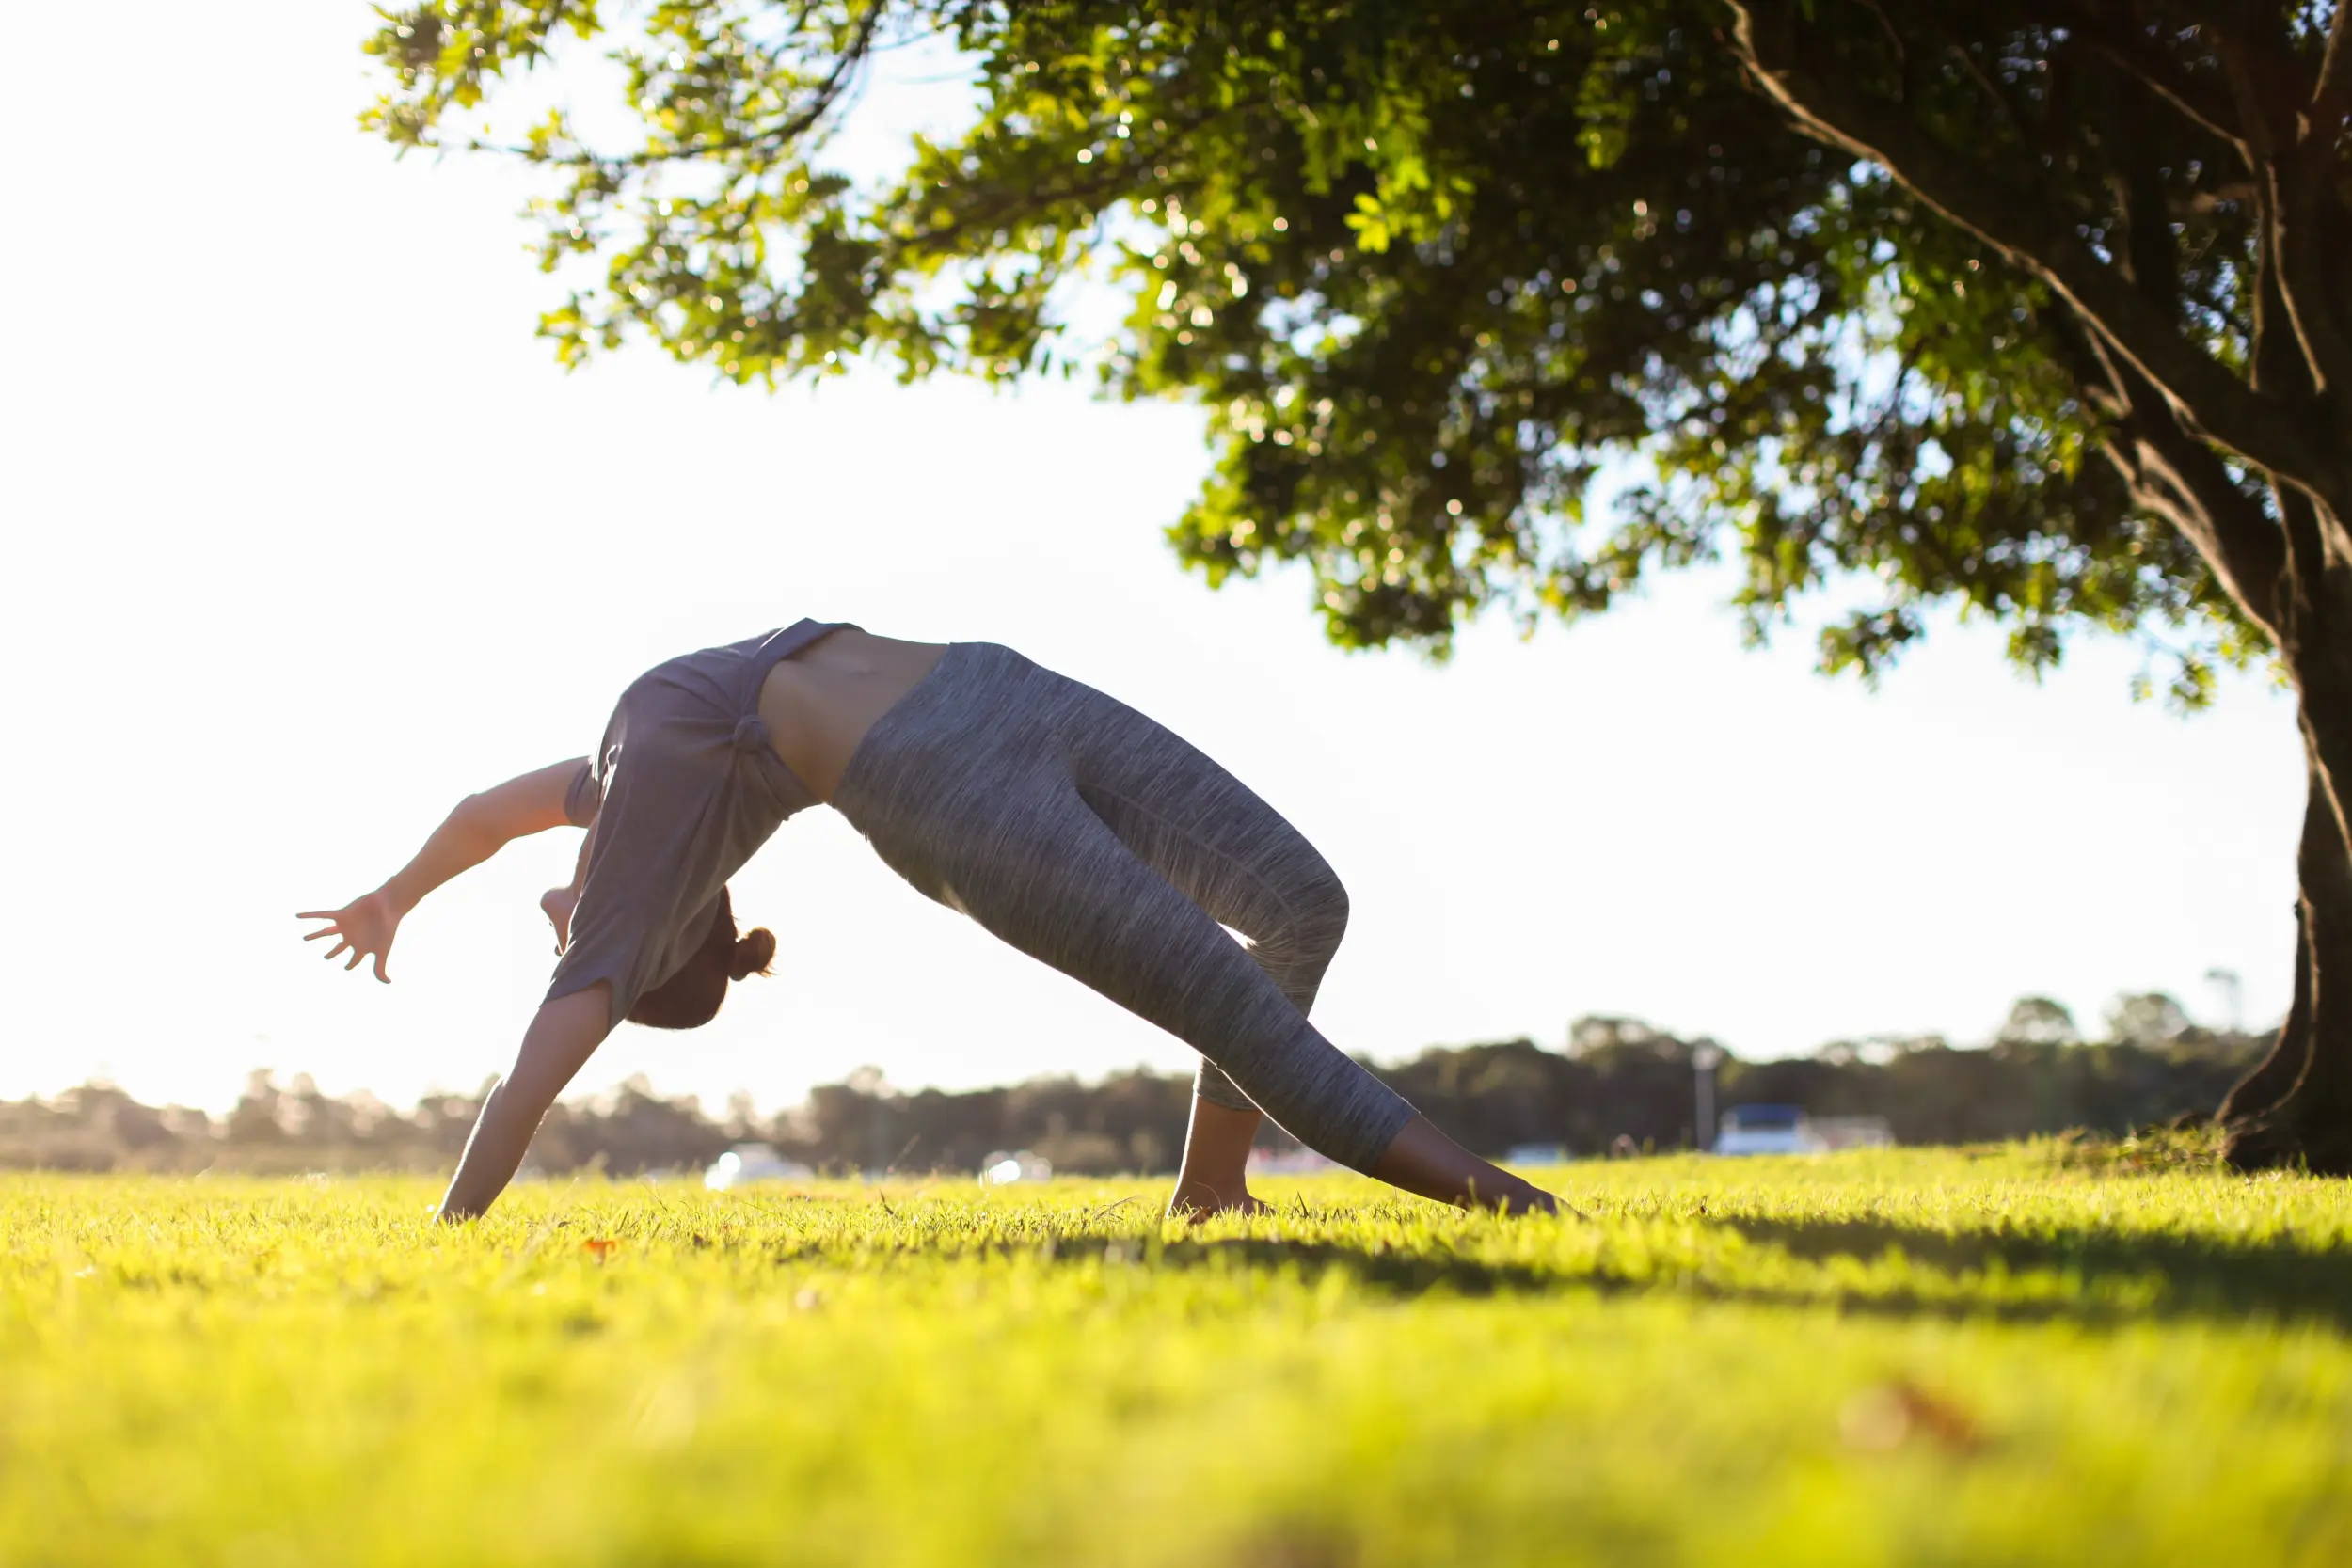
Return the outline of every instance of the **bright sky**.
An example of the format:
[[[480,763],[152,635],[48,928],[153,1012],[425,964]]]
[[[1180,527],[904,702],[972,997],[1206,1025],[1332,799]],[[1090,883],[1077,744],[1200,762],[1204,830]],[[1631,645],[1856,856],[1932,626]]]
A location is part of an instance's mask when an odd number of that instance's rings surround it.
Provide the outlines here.
[[[1813,675],[1805,639],[1743,651],[1719,579],[1686,576],[1604,620],[1521,641],[1502,622],[1479,628],[1442,670],[1407,653],[1347,657],[1321,642],[1299,576],[1213,593],[1178,570],[1159,539],[1205,466],[1199,417],[1184,407],[1098,404],[1072,388],[897,387],[881,373],[767,399],[641,353],[566,377],[530,330],[551,288],[523,259],[517,177],[467,161],[402,163],[357,133],[365,5],[270,0],[225,25],[215,12],[146,0],[112,8],[103,83],[53,62],[87,57],[87,15],[62,6],[14,16],[16,71],[0,115],[15,160],[0,418],[0,647],[9,714],[0,934],[14,993],[0,1095],[54,1091],[103,1072],[143,1097],[222,1106],[258,1065],[404,1101],[430,1086],[470,1087],[505,1064],[553,961],[534,895],[567,873],[575,834],[528,840],[424,903],[401,933],[389,987],[322,965],[291,914],[373,888],[466,791],[591,748],[620,687],[654,661],[811,614],[911,638],[997,640],[1129,701],[1195,740],[1295,818],[1343,874],[1356,912],[1316,1018],[1344,1048],[1393,1059],[1430,1044],[1524,1035],[1556,1045],[1573,1015],[1620,1012],[1767,1056],[1863,1034],[1933,1031],[1980,1040],[2020,992],[2054,993],[2090,1024],[2117,990],[2162,988],[2227,1022],[2209,969],[2239,972],[2249,1022],[2284,1010],[2301,772],[2290,705],[2258,677],[2227,680],[2217,712],[2188,721],[2126,696],[2135,652],[2092,642],[2038,689],[2010,673],[1991,628],[1947,626],[1876,693]],[[784,1104],[866,1062],[907,1087],[1191,1062],[1187,1050],[900,885],[836,816],[793,821],[735,883],[737,909],[780,934],[780,978],[739,988],[715,1024],[686,1037],[625,1028],[582,1073],[583,1091],[643,1070],[660,1088]]]

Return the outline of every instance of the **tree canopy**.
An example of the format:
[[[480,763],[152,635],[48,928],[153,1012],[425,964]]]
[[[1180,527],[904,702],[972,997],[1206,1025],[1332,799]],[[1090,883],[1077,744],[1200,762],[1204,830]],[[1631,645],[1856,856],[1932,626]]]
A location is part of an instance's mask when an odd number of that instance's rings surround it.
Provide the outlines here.
[[[1851,573],[1827,658],[1870,670],[1918,633],[1926,603],[1949,598],[2003,619],[2020,659],[2054,661],[2069,622],[2164,630],[2182,695],[2200,689],[2211,654],[2245,646],[2195,549],[2129,492],[2073,371],[2081,334],[2033,281],[1866,161],[1795,134],[1724,41],[1732,13],[1708,3],[1606,8],[1493,5],[821,4],[734,3],[657,5],[612,43],[638,134],[626,145],[594,145],[557,112],[518,146],[562,174],[540,212],[544,262],[601,261],[541,324],[568,363],[637,334],[739,382],[838,372],[861,354],[1001,379],[1082,363],[1122,395],[1189,393],[1209,409],[1217,468],[1171,537],[1210,578],[1304,561],[1335,640],[1442,641],[1482,607],[1576,614],[1604,608],[1649,570],[1726,550],[1745,563],[1743,600],[1759,629],[1798,594]],[[593,6],[450,0],[393,18],[373,43],[398,77],[373,121],[402,145],[434,145],[506,74],[602,30]],[[826,129],[852,111],[854,86],[887,45],[943,33],[974,69],[978,111],[960,140],[916,144],[899,179],[860,185],[828,170]],[[1071,343],[1066,315],[1078,277],[1119,287],[1133,308],[1110,345]],[[1588,505],[1597,474],[1629,459],[1643,478],[1610,516]],[[2226,269],[2205,268],[2189,286],[2215,311],[2243,310]]]

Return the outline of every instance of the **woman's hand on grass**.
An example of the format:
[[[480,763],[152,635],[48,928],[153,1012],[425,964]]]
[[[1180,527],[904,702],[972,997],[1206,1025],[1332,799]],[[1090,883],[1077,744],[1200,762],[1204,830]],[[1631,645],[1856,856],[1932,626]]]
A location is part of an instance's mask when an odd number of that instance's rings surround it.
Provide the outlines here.
[[[347,970],[358,968],[361,962],[373,958],[373,973],[379,981],[389,983],[386,962],[404,912],[381,888],[338,910],[298,912],[296,919],[327,921],[327,926],[305,934],[305,942],[333,937],[337,943],[324,955],[329,962],[348,953]]]
[[[440,1222],[455,1224],[483,1213],[510,1182],[548,1108],[612,1029],[610,983],[599,979],[584,989],[543,1002],[526,1032],[513,1069],[487,1095],[439,1210]]]

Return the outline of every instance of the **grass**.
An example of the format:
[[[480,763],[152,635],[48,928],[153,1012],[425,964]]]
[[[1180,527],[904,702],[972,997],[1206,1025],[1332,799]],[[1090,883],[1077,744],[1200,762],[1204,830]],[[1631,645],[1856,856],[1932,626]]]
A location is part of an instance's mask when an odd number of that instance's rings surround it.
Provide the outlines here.
[[[1265,1184],[1279,1217],[1164,1231],[1156,1182],[1073,1180],[988,1194],[960,1181],[710,1194],[682,1183],[520,1187],[485,1223],[454,1232],[426,1223],[432,1186],[416,1180],[0,1177],[0,1563],[1233,1564],[1240,1568],[1359,1568],[1400,1564],[2352,1562],[2352,1188],[2340,1181],[2115,1168],[2046,1147],[1733,1163],[1671,1159],[1544,1171],[1594,1222],[1464,1218],[1343,1177]]]

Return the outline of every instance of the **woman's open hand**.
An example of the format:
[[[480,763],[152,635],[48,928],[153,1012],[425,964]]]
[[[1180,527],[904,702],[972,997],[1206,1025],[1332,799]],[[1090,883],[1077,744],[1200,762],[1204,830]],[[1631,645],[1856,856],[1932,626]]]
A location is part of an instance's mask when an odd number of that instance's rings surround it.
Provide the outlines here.
[[[297,919],[327,921],[326,927],[305,934],[305,942],[333,937],[337,943],[324,956],[329,961],[349,953],[346,970],[355,969],[364,960],[373,958],[373,971],[378,980],[389,984],[386,962],[404,912],[384,891],[379,889],[338,910],[299,912]]]

